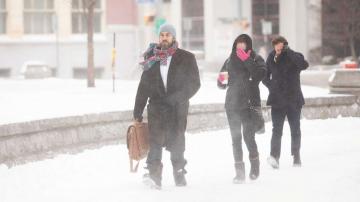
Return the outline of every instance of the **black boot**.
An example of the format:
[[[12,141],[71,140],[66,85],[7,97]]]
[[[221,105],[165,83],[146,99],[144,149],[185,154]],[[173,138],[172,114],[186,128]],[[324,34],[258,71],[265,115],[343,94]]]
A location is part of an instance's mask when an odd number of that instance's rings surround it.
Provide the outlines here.
[[[236,162],[235,165],[236,176],[233,179],[233,183],[236,184],[241,184],[245,182],[245,167],[244,162]]]
[[[180,163],[176,162],[172,162],[173,166],[173,174],[176,187],[177,186],[185,186],[187,185],[187,181],[186,180],[185,175],[187,172],[184,168],[187,162],[186,163],[186,159],[184,162]]]
[[[297,153],[293,155],[293,166],[296,167],[301,167],[301,160],[300,155],[301,154]]]
[[[251,167],[250,173],[249,176],[251,180],[256,180],[259,176],[260,170],[259,166],[260,166],[259,158],[257,156],[256,158],[250,159]]]
[[[149,170],[149,173],[148,173],[143,176],[143,180],[144,184],[154,189],[161,189],[161,185],[162,175],[163,164],[162,163],[158,163],[156,164],[148,164],[148,166],[149,167],[145,168]]]

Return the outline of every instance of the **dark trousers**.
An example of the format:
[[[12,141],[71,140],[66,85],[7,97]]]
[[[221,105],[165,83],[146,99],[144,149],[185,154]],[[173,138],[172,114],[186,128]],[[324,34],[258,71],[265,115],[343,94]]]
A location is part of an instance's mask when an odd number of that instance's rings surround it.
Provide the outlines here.
[[[162,151],[163,149],[161,145],[151,144],[150,145],[150,149],[148,154],[146,164],[147,162],[148,168],[152,167],[156,167],[160,165],[161,164],[162,156]],[[176,170],[183,169],[186,163],[186,161],[184,157],[184,151],[171,151],[170,153],[170,157],[174,170]]]
[[[287,117],[291,132],[291,155],[299,154],[300,150],[301,140],[300,119],[302,107],[287,106],[289,107],[276,108],[272,107],[271,112],[273,128],[272,130],[271,147],[271,154],[274,158],[279,159],[281,151],[281,140],[283,132],[283,128],[285,117]]]
[[[253,124],[250,119],[250,113],[249,109],[235,110],[227,109],[226,112],[230,128],[231,136],[232,138],[233,154],[235,162],[241,162],[243,161],[242,138],[243,137],[246,145],[249,152],[249,158],[254,159],[258,158],[258,152],[257,145],[255,139],[255,128]]]

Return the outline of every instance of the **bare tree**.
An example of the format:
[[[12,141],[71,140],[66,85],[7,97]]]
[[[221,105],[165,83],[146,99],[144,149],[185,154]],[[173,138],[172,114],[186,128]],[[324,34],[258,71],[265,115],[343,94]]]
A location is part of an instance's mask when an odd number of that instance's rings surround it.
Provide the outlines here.
[[[338,37],[344,42],[345,46],[349,48],[352,58],[356,61],[358,60],[357,55],[356,49],[357,45],[356,42],[360,40],[360,0],[345,0],[341,1],[337,0],[323,0],[323,9],[325,13],[323,20],[328,20],[331,26],[336,28],[331,32],[336,32]],[[324,34],[326,35],[335,34],[333,33],[329,33],[325,32]]]
[[[96,4],[96,0],[82,0],[82,1],[84,8],[84,13],[86,17],[87,25],[87,41],[88,55],[87,80],[87,87],[95,87],[95,79],[94,58],[94,45],[93,41],[94,29],[94,9]]]

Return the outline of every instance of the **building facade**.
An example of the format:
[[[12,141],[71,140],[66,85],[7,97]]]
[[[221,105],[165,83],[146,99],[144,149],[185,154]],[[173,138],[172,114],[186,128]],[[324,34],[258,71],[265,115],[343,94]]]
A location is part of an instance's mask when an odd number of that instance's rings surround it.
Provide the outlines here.
[[[96,4],[94,22],[94,49],[96,76],[100,78],[111,78],[111,54],[114,32],[116,35],[116,48],[117,52],[116,67],[116,78],[129,78],[138,74],[142,51],[146,49],[149,42],[157,41],[157,31],[160,24],[166,21],[174,24],[177,30],[177,38],[181,47],[194,51],[204,69],[216,69],[221,62],[229,55],[233,41],[238,34],[246,33],[254,37],[254,47],[259,50],[269,44],[272,37],[279,34],[285,36],[293,49],[303,52],[306,57],[314,55],[312,51],[318,49],[322,46],[321,23],[321,0],[203,0],[97,0]],[[16,77],[20,75],[23,64],[29,61],[41,61],[47,64],[52,68],[54,76],[61,78],[86,78],[87,56],[86,18],[83,12],[82,0],[0,0],[0,77]]]
[[[16,77],[21,75],[21,68],[24,63],[31,61],[40,61],[48,65],[52,68],[54,76],[62,78],[86,78],[87,54],[87,29],[86,18],[81,0],[0,0],[0,76],[5,77]],[[94,56],[96,76],[99,78],[106,78],[110,77],[111,71],[111,50],[113,43],[113,33],[116,32],[116,44],[119,51],[117,62],[117,73],[119,77],[124,75],[127,72],[126,67],[132,65],[130,60],[134,61],[136,56],[134,49],[137,19],[135,2],[131,0],[97,0],[94,13]]]
[[[272,48],[271,43],[272,38],[278,35],[282,35],[288,39],[291,48],[301,52],[312,62],[319,61],[321,57],[322,37],[322,17],[321,0],[227,0],[223,1],[211,0],[170,0],[160,6],[153,6],[159,10],[171,10],[171,12],[160,12],[160,16],[165,18],[176,26],[177,30],[181,30],[178,39],[183,47],[189,49],[198,54],[200,59],[204,59],[206,68],[212,69],[212,66],[221,64],[228,56],[231,50],[232,42],[239,34],[244,33],[252,35],[255,49],[265,57]]]

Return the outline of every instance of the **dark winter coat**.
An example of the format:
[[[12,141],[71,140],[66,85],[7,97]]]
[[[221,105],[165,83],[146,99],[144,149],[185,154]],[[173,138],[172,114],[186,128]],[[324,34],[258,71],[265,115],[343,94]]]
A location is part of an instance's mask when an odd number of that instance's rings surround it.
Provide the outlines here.
[[[300,72],[306,69],[309,65],[302,54],[294,51],[288,48],[277,58],[277,62],[274,61],[275,51],[272,51],[269,55],[266,62],[267,74],[262,83],[269,89],[269,94],[267,104],[273,107],[280,107],[291,106],[300,107],[305,104],[300,82]]]
[[[200,82],[199,73],[195,57],[191,53],[178,48],[172,57],[168,72],[167,83],[167,90],[165,90],[160,71],[160,62],[156,62],[149,70],[143,72],[140,81],[136,97],[133,115],[135,119],[142,119],[143,111],[148,101],[147,109],[150,134],[150,144],[160,145],[165,147],[170,151],[185,151],[185,138],[184,134],[186,129],[189,104],[189,99],[197,92],[200,87]]]
[[[228,72],[229,77],[227,85],[223,85],[218,80],[218,87],[224,89],[228,87],[226,95],[225,106],[226,109],[237,109],[239,110],[247,108],[251,106],[261,106],[260,92],[258,86],[260,81],[265,77],[266,71],[265,63],[261,56],[257,55],[252,49],[252,42],[250,37],[244,34],[238,37],[234,42],[232,52],[229,58],[225,62],[220,71],[221,72]],[[242,61],[237,57],[236,52],[236,46],[240,37],[243,37],[246,41],[247,46],[252,52],[250,56],[246,61]]]

